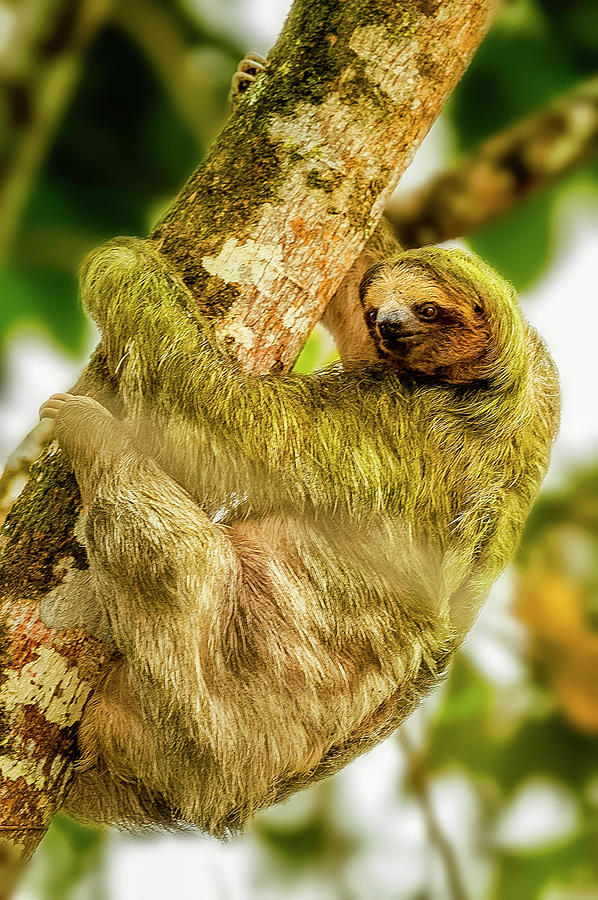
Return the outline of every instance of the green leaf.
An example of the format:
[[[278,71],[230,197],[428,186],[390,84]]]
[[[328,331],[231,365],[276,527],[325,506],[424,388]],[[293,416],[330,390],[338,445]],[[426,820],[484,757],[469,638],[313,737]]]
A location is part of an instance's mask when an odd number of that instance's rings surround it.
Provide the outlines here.
[[[307,373],[321,368],[332,363],[339,358],[335,350],[331,350],[331,340],[322,326],[314,329],[309,336],[294,365],[293,371],[299,373]]]

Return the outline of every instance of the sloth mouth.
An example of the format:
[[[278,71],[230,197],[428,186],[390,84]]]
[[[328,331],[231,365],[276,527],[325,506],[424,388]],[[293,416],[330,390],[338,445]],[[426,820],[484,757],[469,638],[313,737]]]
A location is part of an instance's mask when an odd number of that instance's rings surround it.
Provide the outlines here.
[[[390,334],[385,334],[378,328],[378,332],[380,339],[389,343],[400,342],[404,340],[410,340],[423,337],[422,336],[426,333],[420,330],[416,331],[404,332],[394,331]]]
[[[398,335],[393,335],[392,339],[386,338],[381,338],[380,342],[382,347],[385,351],[390,353],[407,349],[409,345],[415,343],[422,338],[422,332],[411,332]]]

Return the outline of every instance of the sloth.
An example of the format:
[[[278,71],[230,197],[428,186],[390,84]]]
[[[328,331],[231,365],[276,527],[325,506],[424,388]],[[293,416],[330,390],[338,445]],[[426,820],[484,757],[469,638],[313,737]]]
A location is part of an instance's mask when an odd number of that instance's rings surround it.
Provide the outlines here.
[[[54,394],[41,409],[74,472],[82,495],[82,532],[90,567],[71,588],[72,602],[80,611],[95,607],[116,652],[83,715],[79,731],[80,763],[65,808],[77,817],[127,827],[194,825],[218,837],[240,829],[256,811],[335,771],[391,733],[443,675],[497,576],[512,556],[548,464],[559,415],[558,375],[543,343],[524,318],[513,288],[479,258],[459,250],[427,249],[406,252],[370,267],[358,289],[369,357],[307,375],[247,376],[220,351],[208,320],[180,313],[194,302],[183,283],[151,242],[121,237],[90,255],[81,272],[83,304],[99,325],[108,369],[117,381],[126,416],[120,420],[90,396]]]

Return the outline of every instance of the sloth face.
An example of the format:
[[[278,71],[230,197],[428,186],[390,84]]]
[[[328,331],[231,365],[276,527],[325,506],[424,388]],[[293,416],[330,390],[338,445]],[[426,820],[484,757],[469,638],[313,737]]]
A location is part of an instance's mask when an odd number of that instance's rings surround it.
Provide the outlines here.
[[[488,317],[478,296],[471,296],[465,288],[451,283],[428,266],[414,259],[392,263],[382,262],[370,268],[361,282],[360,291],[367,326],[381,358],[401,370],[419,373],[452,383],[462,383],[483,378],[492,362],[492,342]]]

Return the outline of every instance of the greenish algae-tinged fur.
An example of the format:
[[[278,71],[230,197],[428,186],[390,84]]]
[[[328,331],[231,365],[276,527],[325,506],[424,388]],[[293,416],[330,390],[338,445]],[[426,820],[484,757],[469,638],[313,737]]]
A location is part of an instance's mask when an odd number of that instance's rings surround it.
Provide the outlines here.
[[[431,248],[409,251],[401,256],[441,266],[444,274],[480,293],[491,310],[498,354],[483,390],[469,386],[451,391],[433,384],[411,384],[408,376],[358,372],[343,375],[343,389],[340,393],[337,370],[312,376],[241,376],[233,365],[224,367],[214,344],[209,342],[209,330],[199,322],[203,355],[197,352],[198,331],[196,327],[179,328],[177,308],[190,301],[174,273],[148,243],[134,239],[116,239],[90,257],[82,273],[83,291],[89,311],[104,331],[104,344],[109,369],[134,370],[134,358],[140,373],[131,401],[151,405],[164,396],[173,415],[189,418],[200,442],[211,441],[220,428],[232,427],[244,443],[257,441],[250,455],[268,460],[268,449],[261,442],[266,423],[258,433],[248,422],[244,429],[243,415],[253,416],[251,404],[234,405],[247,391],[255,400],[254,408],[262,408],[272,429],[272,447],[277,459],[281,426],[287,439],[292,428],[294,440],[302,440],[302,424],[317,421],[324,430],[323,443],[332,454],[327,460],[333,471],[341,459],[337,456],[350,436],[363,430],[361,419],[365,409],[344,393],[344,380],[354,379],[357,397],[380,379],[380,399],[388,399],[389,379],[395,379],[401,397],[408,391],[413,397],[410,412],[442,422],[448,412],[447,427],[455,422],[480,430],[492,426],[502,432],[510,431],[515,423],[503,415],[505,409],[517,409],[520,415],[531,413],[522,403],[527,395],[530,368],[543,354],[542,345],[526,323],[512,287],[480,259],[468,253]],[[328,427],[317,412],[317,403],[327,401],[329,391],[346,408],[347,418],[333,421]],[[222,397],[221,388],[226,385],[229,391],[224,408],[203,404],[193,388],[201,377],[216,398]],[[121,360],[121,348],[127,345],[127,334],[137,335],[134,355]],[[387,473],[373,469],[369,472],[379,486],[388,481]],[[223,456],[233,463],[238,447],[229,445]],[[85,286],[97,282],[103,287],[101,295]],[[147,330],[153,318],[160,319],[162,332],[155,326]],[[202,438],[206,415],[213,423]],[[392,499],[402,504],[401,490]],[[147,333],[148,346],[138,344]],[[264,485],[264,491],[270,495],[271,485]],[[343,438],[335,431],[342,425]],[[295,466],[291,453],[288,465]]]
[[[131,669],[116,694],[126,699],[127,685],[133,682],[159,726],[123,727],[112,697],[97,692],[80,726],[91,769],[79,778],[68,802],[75,813],[122,824],[194,824],[216,835],[239,828],[258,809],[339,768],[392,730],[441,676],[494,581],[513,554],[547,466],[558,419],[558,380],[544,345],[525,320],[512,287],[478,258],[458,250],[414,250],[382,263],[388,267],[411,260],[480,304],[492,341],[483,375],[468,383],[439,383],[385,364],[344,369],[338,365],[311,375],[250,376],[222,357],[206,318],[184,314],[194,303],[179,277],[151,242],[124,237],[91,254],[81,272],[83,302],[101,328],[107,368],[119,382],[132,436],[104,412],[76,398],[57,424],[58,438],[71,460],[89,507],[87,536],[101,568],[104,595],[116,642]],[[223,528],[211,524],[228,497]],[[135,706],[132,698],[121,712],[124,722]]]
[[[0,619],[0,687],[7,676],[6,672],[8,663],[8,637],[5,623]],[[6,711],[0,707],[0,748],[4,746],[8,737],[9,727]]]

